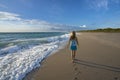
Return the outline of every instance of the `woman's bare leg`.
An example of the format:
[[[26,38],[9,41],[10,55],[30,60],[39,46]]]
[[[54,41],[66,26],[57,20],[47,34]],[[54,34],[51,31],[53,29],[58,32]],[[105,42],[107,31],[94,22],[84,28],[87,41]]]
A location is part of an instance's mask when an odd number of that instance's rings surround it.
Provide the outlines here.
[[[76,50],[74,50],[73,53],[73,59],[75,59],[76,54]]]
[[[71,51],[71,57],[73,61],[73,51]]]
[[[71,55],[72,61],[73,63],[74,57],[74,51],[71,51]]]

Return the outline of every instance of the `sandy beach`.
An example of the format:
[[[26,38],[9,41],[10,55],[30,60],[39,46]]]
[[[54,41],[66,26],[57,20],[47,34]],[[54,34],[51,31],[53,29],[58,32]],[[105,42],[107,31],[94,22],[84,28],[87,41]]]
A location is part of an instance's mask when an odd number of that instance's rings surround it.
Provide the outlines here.
[[[73,63],[72,64],[70,51],[67,45],[64,49],[62,49],[60,50],[53,55],[50,56],[42,62],[40,68],[35,69],[31,72],[27,74],[25,78],[22,80],[120,80],[120,33],[78,33],[77,38],[78,36],[79,44],[79,45],[76,57],[75,63]]]

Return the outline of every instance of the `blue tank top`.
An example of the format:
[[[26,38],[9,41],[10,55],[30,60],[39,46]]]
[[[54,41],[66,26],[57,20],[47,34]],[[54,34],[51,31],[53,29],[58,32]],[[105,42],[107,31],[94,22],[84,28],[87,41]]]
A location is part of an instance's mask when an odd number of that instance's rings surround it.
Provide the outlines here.
[[[76,40],[71,40],[71,41],[70,45],[73,46],[77,46],[77,44]]]

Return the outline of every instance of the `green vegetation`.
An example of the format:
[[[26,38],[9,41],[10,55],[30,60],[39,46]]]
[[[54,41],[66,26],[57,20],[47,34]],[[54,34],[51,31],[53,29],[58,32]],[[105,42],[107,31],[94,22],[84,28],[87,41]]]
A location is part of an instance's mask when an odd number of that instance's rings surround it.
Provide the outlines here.
[[[90,30],[82,30],[78,32],[120,32],[120,28],[113,28],[115,29],[111,28],[104,28],[106,29],[102,29]]]

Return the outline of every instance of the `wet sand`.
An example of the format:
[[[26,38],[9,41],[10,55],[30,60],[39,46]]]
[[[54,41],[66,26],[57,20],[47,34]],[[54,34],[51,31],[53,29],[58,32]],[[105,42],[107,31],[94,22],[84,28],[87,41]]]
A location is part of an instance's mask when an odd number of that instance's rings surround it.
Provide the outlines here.
[[[29,73],[23,80],[120,80],[120,33],[78,33],[79,46],[78,49],[75,61],[75,63],[72,63],[71,58],[70,49],[69,51],[68,47],[67,45],[64,49],[59,50],[55,55],[50,56],[42,62],[40,68],[38,68]]]

